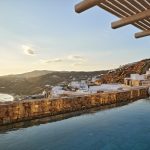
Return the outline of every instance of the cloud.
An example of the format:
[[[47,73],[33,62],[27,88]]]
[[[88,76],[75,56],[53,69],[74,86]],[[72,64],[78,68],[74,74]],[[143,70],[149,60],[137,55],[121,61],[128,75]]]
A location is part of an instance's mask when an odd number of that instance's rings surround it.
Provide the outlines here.
[[[82,56],[76,55],[69,55],[68,58],[70,60],[74,60],[75,61],[77,60],[82,61],[86,59]]]
[[[71,65],[74,67],[78,67],[86,65],[80,62],[78,63],[78,62]]]
[[[22,47],[24,51],[25,54],[28,55],[32,56],[35,55],[35,51],[30,47],[25,45],[22,45]]]
[[[54,58],[56,59],[43,60],[40,61],[43,63],[56,63],[63,62],[63,59],[59,58]]]
[[[39,60],[43,63],[53,63],[66,62],[67,63],[76,62],[80,63],[78,62],[82,62],[86,59],[84,57],[77,55],[70,55],[68,56],[67,56],[63,58],[56,58],[44,60]]]

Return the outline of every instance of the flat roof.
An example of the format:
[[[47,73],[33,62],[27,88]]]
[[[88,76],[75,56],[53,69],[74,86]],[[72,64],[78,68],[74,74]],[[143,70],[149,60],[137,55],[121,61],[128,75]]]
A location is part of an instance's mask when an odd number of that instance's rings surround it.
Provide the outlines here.
[[[86,10],[95,6],[97,6],[120,18],[120,20],[114,22],[113,21],[111,25],[113,29],[114,29],[127,25],[131,24],[141,30],[140,32],[136,33],[135,34],[135,38],[139,38],[147,36],[150,36],[150,0],[83,0],[83,1],[76,5],[75,7],[75,11],[78,13],[80,13]]]

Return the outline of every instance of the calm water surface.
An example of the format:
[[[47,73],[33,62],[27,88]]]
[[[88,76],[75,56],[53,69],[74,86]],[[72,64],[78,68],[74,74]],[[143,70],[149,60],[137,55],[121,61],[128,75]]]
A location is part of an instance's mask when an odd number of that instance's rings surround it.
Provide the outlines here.
[[[97,112],[93,114],[89,114],[75,117],[64,120],[32,127],[21,129],[14,131],[4,132],[0,133],[0,150],[150,150],[150,100],[140,100],[128,105],[117,108],[101,111]]]

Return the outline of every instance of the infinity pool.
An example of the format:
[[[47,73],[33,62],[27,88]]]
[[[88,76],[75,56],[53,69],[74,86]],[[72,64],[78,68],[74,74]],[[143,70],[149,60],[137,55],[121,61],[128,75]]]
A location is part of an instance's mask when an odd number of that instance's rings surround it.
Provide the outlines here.
[[[89,114],[73,117],[68,119],[50,123],[20,129],[12,131],[2,132],[0,134],[0,150],[149,150],[150,148],[150,100],[140,100],[133,103],[124,106],[111,109],[104,110]]]

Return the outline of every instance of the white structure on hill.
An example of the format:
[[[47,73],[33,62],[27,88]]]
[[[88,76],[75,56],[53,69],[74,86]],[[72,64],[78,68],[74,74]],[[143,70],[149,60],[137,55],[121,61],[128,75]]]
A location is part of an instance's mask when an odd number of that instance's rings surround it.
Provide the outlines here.
[[[57,97],[62,94],[64,93],[63,87],[59,86],[54,86],[51,91],[51,96],[53,97]]]
[[[147,72],[146,70],[146,75],[150,75],[150,68]]]
[[[87,90],[88,88],[88,86],[85,80],[81,80],[83,81],[78,82],[80,81],[72,81],[69,85],[70,87],[76,89],[74,88],[79,89]]]
[[[132,86],[150,86],[150,69],[145,73],[147,74],[138,75],[140,74],[132,74],[131,73],[130,78],[125,78],[124,81],[125,85]]]
[[[145,76],[143,75],[135,74],[131,74],[130,77],[130,79],[135,80],[145,80]]]
[[[89,87],[84,85],[84,89],[82,85],[81,86],[78,90],[74,92],[72,91],[62,90],[64,89],[60,86],[57,86],[53,87],[51,93],[51,97],[59,97],[63,95],[70,96],[83,95],[92,94],[100,92],[104,92],[115,91],[121,90],[123,89],[123,85],[119,84],[103,84],[99,86],[89,86]]]
[[[89,93],[105,92],[112,91],[122,90],[123,89],[123,85],[119,84],[103,84],[99,86],[90,86],[89,89]]]

